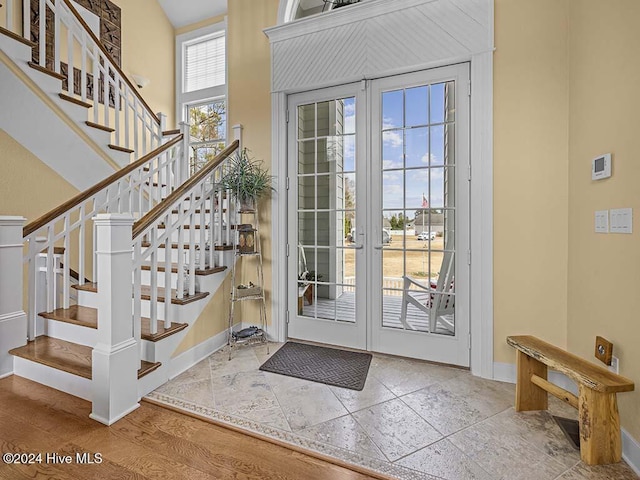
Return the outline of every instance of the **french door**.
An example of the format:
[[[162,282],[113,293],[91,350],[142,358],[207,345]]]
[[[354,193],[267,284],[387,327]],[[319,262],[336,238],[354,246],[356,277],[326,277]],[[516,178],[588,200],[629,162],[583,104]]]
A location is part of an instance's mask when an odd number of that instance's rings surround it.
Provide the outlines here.
[[[289,314],[288,337],[466,366],[469,366],[469,263],[469,223],[468,142],[469,136],[468,65],[464,64],[289,96],[289,221]]]

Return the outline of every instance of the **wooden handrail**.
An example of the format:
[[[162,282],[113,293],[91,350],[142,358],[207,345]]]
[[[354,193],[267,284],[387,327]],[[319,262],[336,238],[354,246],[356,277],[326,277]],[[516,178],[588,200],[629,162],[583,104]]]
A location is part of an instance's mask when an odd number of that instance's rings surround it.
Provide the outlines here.
[[[181,134],[165,144],[134,162],[124,167],[105,179],[79,194],[27,225],[23,229],[23,238],[27,236],[43,227],[51,221],[88,199],[100,191],[143,165],[181,141],[184,135]]]
[[[158,117],[149,106],[132,83],[113,59],[101,42],[96,36],[69,0],[63,0],[64,2],[73,14],[100,49],[111,61],[112,66],[121,76],[144,106],[150,113],[157,123],[161,123]],[[105,65],[106,70],[105,81],[108,79],[108,70],[109,66]]]
[[[134,223],[132,233],[132,239],[136,238],[150,226],[154,222],[168,209],[173,207],[173,204],[187,193],[214,169],[235,150],[239,148],[239,141],[235,140],[194,175],[148,212],[140,219]]]

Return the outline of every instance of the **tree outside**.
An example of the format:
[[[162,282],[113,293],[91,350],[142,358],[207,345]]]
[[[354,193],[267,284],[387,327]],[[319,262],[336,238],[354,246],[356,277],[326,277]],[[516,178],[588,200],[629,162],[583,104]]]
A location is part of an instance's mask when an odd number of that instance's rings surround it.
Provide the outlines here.
[[[215,100],[202,104],[190,106],[188,110],[188,117],[190,125],[190,143],[191,151],[190,160],[192,173],[198,170],[225,148],[226,142],[226,104],[224,100]]]

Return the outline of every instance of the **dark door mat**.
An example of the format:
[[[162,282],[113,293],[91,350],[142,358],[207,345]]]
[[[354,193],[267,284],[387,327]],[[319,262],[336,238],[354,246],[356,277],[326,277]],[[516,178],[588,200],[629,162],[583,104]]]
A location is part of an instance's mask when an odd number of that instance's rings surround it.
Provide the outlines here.
[[[287,342],[268,360],[259,368],[261,370],[326,384],[361,391],[364,387],[372,357],[370,353],[362,353],[293,342]]]
[[[569,419],[561,417],[553,416],[554,419],[569,441],[576,450],[580,450],[579,422],[576,420]]]

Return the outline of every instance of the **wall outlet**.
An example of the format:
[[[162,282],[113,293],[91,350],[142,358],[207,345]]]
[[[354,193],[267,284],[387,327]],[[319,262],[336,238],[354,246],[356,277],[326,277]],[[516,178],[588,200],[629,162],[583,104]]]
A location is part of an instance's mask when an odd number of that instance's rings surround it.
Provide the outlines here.
[[[604,338],[596,335],[595,350],[595,356],[606,365],[611,365],[613,348],[613,344]]]
[[[618,357],[613,356],[612,358],[611,365],[608,367],[610,371],[611,371],[614,373],[619,374],[619,361]]]

